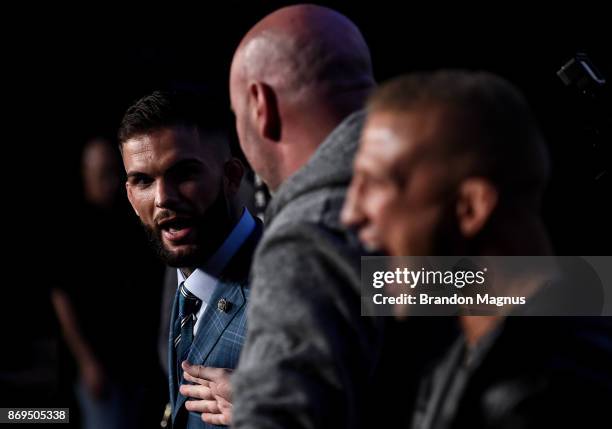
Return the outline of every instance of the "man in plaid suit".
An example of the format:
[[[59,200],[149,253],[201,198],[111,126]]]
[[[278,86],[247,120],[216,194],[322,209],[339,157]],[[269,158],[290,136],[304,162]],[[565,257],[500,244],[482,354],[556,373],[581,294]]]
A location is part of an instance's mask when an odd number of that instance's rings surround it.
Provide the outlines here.
[[[246,305],[248,298],[248,276],[252,255],[261,234],[262,225],[236,200],[244,170],[242,163],[231,155],[228,132],[229,125],[219,107],[210,97],[206,99],[192,94],[171,92],[156,92],[141,99],[128,109],[122,121],[119,133],[120,146],[127,175],[126,187],[128,198],[159,254],[169,266],[176,267],[177,289],[170,317],[168,358],[171,416],[174,428],[194,428],[209,427],[192,408],[178,388],[192,380],[182,370],[187,363],[230,369],[237,365],[246,329]],[[132,320],[126,321],[125,335],[138,334],[137,309]],[[130,330],[130,324],[135,324],[136,330]]]

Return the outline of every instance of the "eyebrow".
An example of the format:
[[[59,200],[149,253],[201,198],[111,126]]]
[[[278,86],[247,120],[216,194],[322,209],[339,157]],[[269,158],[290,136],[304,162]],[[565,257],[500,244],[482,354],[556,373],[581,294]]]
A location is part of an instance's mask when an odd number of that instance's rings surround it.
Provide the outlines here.
[[[178,169],[193,166],[202,166],[205,164],[201,160],[194,158],[187,158],[178,161],[167,169],[166,172],[171,172]],[[129,179],[133,177],[140,177],[144,176],[149,177],[149,174],[138,171],[131,171],[127,173],[127,178]]]
[[[135,171],[133,172],[128,172],[127,175],[127,179],[134,178],[132,177],[136,177],[149,176],[146,174],[141,172]]]
[[[187,159],[183,159],[177,162],[170,167],[169,167],[167,171],[171,171],[180,169],[181,168],[193,166],[201,166],[205,164],[201,161],[201,160],[193,158],[189,158]]]

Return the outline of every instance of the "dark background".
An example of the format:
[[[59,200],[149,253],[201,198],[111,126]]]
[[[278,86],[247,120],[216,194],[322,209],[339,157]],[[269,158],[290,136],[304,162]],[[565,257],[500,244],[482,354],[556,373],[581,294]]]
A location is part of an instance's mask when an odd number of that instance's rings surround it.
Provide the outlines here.
[[[81,146],[94,135],[114,136],[123,112],[135,100],[157,88],[176,87],[210,88],[226,92],[232,53],[246,31],[260,18],[280,6],[297,2],[261,1],[230,1],[222,3],[206,2],[198,9],[166,4],[130,9],[93,3],[86,8],[53,6],[42,9],[36,5],[20,14],[18,25],[5,36],[11,56],[7,68],[16,73],[4,78],[5,92],[16,92],[16,101],[4,102],[4,109],[12,114],[4,144],[4,216],[4,250],[9,256],[3,289],[1,330],[25,343],[31,335],[56,335],[55,323],[46,303],[46,290],[68,273],[76,250],[64,241],[65,232],[81,229],[84,225],[70,216],[80,200],[79,162]],[[384,1],[363,2],[333,1],[317,3],[330,6],[349,16],[361,29],[371,49],[378,82],[406,72],[450,67],[489,70],[507,78],[523,90],[535,111],[548,140],[553,158],[553,177],[544,208],[545,219],[559,254],[572,255],[609,254],[610,226],[610,173],[597,180],[593,179],[601,170],[597,165],[611,166],[612,159],[592,150],[594,143],[608,147],[612,142],[594,124],[590,105],[561,83],[555,72],[578,51],[586,52],[604,75],[612,78],[612,25],[602,7],[583,2],[537,9],[531,4],[510,3],[484,7],[451,6],[435,3],[424,6],[416,2]],[[7,343],[6,350],[20,354],[20,343]],[[24,291],[36,291],[24,305],[22,300]]]
[[[349,16],[361,29],[371,48],[376,76],[379,82],[405,72],[451,67],[488,70],[508,78],[525,92],[537,115],[549,141],[554,161],[554,174],[545,209],[546,218],[559,252],[565,254],[607,254],[608,221],[603,212],[609,192],[609,174],[597,182],[592,179],[599,171],[595,166],[589,146],[602,140],[589,129],[587,107],[556,77],[556,71],[578,51],[586,52],[604,75],[612,76],[611,26],[603,9],[583,3],[537,10],[534,6],[517,3],[475,8],[440,5],[418,6],[417,2],[324,2]],[[53,94],[49,108],[56,116],[54,131],[46,135],[50,159],[54,159],[52,180],[58,185],[52,196],[68,208],[78,192],[77,170],[80,147],[88,137],[98,134],[113,136],[123,113],[131,102],[158,87],[210,87],[218,91],[227,91],[229,68],[233,51],[246,31],[260,18],[280,6],[297,2],[259,1],[213,3],[200,10],[162,6],[129,16],[122,10],[92,9],[63,27],[59,22],[51,44],[42,33],[37,59],[46,87]]]

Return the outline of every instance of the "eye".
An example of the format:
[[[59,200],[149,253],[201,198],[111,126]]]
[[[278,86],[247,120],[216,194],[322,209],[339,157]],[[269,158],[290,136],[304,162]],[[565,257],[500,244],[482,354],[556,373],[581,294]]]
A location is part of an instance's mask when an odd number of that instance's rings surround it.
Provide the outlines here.
[[[182,181],[189,180],[195,178],[199,175],[201,170],[198,166],[192,165],[188,165],[190,166],[185,166],[175,172],[175,177],[178,181]]]
[[[380,176],[374,175],[364,175],[363,181],[364,183],[364,187],[379,187],[385,185],[387,182],[386,178]]]
[[[130,178],[130,184],[131,184],[135,186],[144,187],[149,185],[153,182],[152,178],[143,174],[136,174]]]

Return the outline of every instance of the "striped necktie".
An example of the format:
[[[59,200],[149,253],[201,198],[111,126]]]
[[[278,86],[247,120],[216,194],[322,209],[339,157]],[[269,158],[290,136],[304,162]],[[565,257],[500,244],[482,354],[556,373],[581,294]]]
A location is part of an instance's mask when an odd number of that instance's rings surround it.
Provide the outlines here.
[[[202,303],[203,302],[190,292],[182,282],[179,287],[179,306],[178,317],[174,324],[174,345],[176,349],[177,363],[177,367],[180,368],[180,364],[187,356],[193,341],[193,332],[196,320],[196,316]]]

